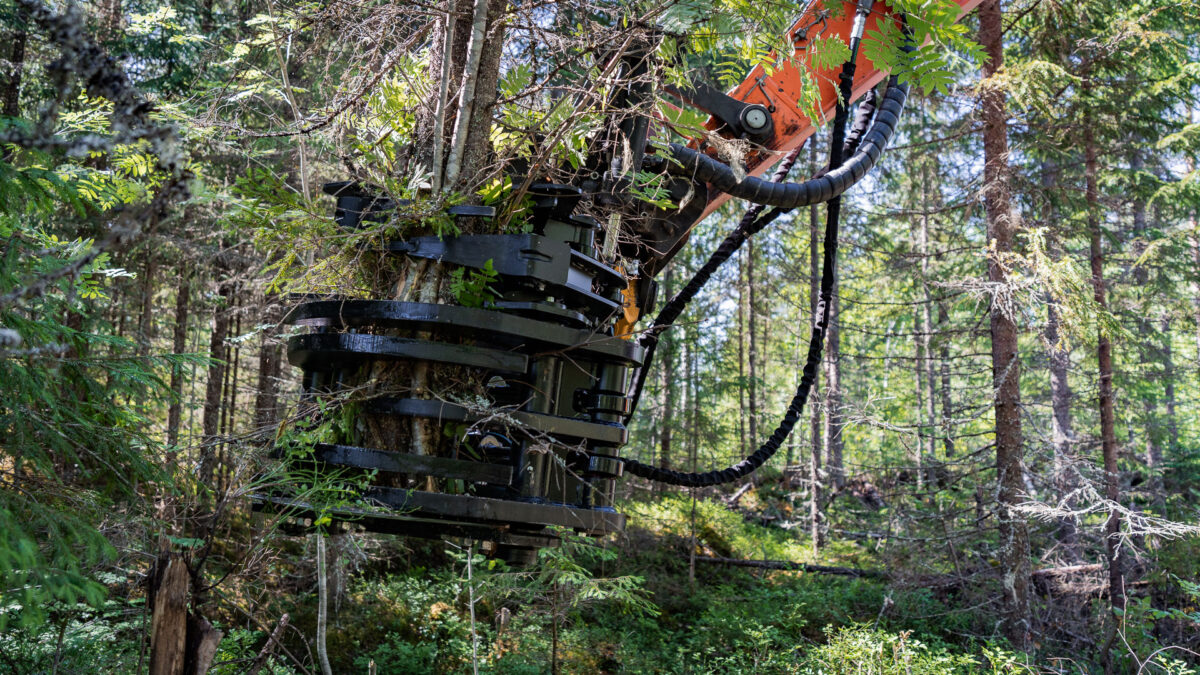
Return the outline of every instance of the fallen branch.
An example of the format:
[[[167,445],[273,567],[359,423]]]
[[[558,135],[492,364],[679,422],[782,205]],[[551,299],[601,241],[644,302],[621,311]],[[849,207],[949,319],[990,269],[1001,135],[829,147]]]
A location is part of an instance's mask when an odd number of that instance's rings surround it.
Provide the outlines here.
[[[1087,574],[1099,572],[1104,570],[1104,564],[1086,564],[1058,567],[1040,569],[1032,571],[1031,576],[1038,577],[1053,577],[1070,576],[1080,574]]]
[[[742,496],[753,487],[753,480],[742,485],[735,493],[725,500],[726,505],[731,508],[736,507]]]
[[[286,628],[290,619],[289,614],[285,613],[281,617],[278,624],[269,637],[265,645],[263,646],[246,672],[246,675],[256,675],[266,663],[268,659],[273,652],[276,644],[280,641],[283,632]]]
[[[760,560],[752,560],[705,556],[695,556],[697,562],[763,569],[803,571],[809,573],[856,577],[861,578],[875,578],[884,579],[888,576],[884,571],[834,566],[828,566],[786,561]]]

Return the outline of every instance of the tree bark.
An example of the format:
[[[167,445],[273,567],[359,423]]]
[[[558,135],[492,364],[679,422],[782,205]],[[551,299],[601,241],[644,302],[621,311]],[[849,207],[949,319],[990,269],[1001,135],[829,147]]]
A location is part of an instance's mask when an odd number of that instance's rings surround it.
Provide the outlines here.
[[[325,536],[323,532],[318,532],[314,535],[316,539],[317,563],[318,598],[318,611],[316,631],[316,643],[319,664],[323,675],[332,675],[327,650],[328,603],[327,580],[327,569]]]
[[[1106,333],[1100,330],[1097,345],[1097,357],[1099,376],[1099,400],[1102,452],[1105,477],[1105,497],[1115,504],[1121,500],[1113,402],[1113,365],[1111,343]],[[1101,311],[1107,311],[1106,292],[1103,270],[1104,263],[1101,225],[1099,213],[1098,152],[1090,116],[1084,120],[1085,170],[1085,197],[1088,209],[1088,223],[1090,239],[1090,262],[1095,301]],[[1109,567],[1109,598],[1114,610],[1124,610],[1124,570],[1123,557],[1118,539],[1121,523],[1119,511],[1111,509],[1105,524],[1105,542],[1107,562]]]
[[[184,675],[187,635],[187,607],[189,582],[190,578],[185,562],[177,556],[168,556],[157,585],[150,592],[153,605],[151,625],[149,674],[154,675]]]
[[[184,276],[177,287],[172,352],[177,355],[185,353],[187,349],[187,333],[190,310],[191,283],[190,278]],[[172,394],[172,400],[168,409],[167,444],[170,448],[178,447],[181,422],[183,386],[184,373],[181,365],[172,365],[170,386]]]
[[[746,378],[746,327],[747,323],[749,290],[746,282],[748,266],[747,257],[744,247],[738,259],[739,265],[737,321],[738,359],[738,393],[739,415],[738,421],[739,433],[740,454],[744,457],[750,453],[750,444],[746,429],[748,425],[747,393],[748,389]]]
[[[273,334],[279,319],[278,307],[273,298],[269,298],[266,313],[267,322],[271,327],[263,334],[260,347],[257,380],[257,392],[255,402],[254,428],[256,432],[265,431],[278,423],[279,403],[279,382],[282,366],[281,350]]]
[[[1163,503],[1161,472],[1162,460],[1162,432],[1159,421],[1157,392],[1151,388],[1148,392],[1143,389],[1142,402],[1144,417],[1145,462],[1149,475],[1146,490],[1155,506]],[[1146,301],[1149,282],[1149,271],[1145,264],[1135,264],[1133,269],[1134,291],[1137,297],[1135,309],[1137,332],[1141,339],[1138,350],[1143,371],[1159,357],[1159,350]],[[1132,203],[1133,249],[1133,259],[1139,260],[1146,249],[1147,225],[1146,202],[1134,186]],[[1130,160],[1130,169],[1135,175],[1144,169],[1144,158],[1135,138]]]
[[[1032,626],[1030,610],[1030,566],[1028,530],[1023,518],[1011,508],[1021,501],[1024,473],[1020,409],[1018,335],[1015,322],[997,298],[993,298],[990,310],[990,326],[993,376],[996,456],[1001,564],[1004,582],[1004,632],[1015,647],[1025,649],[1032,644]],[[998,285],[1008,283],[1006,272],[998,258],[1012,251],[1015,225],[1011,205],[1006,99],[1003,89],[985,84],[980,97],[984,153],[984,196],[989,242],[994,250],[988,264],[989,281]],[[1002,8],[999,0],[987,0],[979,6],[979,41],[987,55],[982,71],[983,80],[991,79],[1003,67],[1003,41]]]
[[[840,305],[839,286],[835,283],[829,314],[829,323],[826,336],[826,353],[825,366],[826,386],[824,424],[824,444],[827,455],[827,471],[835,493],[845,486],[845,474],[843,464],[843,456],[844,446],[843,431],[845,425],[842,404],[840,360]]]
[[[143,270],[143,276],[141,286],[141,300],[137,340],[138,345],[137,352],[138,357],[146,357],[150,352],[155,332],[153,319],[154,307],[153,298],[155,290],[154,279],[157,268],[157,262],[154,254],[149,252]]]
[[[23,30],[17,30],[12,34],[8,58],[11,70],[3,81],[3,89],[0,98],[0,116],[15,118],[20,117],[20,95],[24,66],[27,41],[27,33]]]
[[[748,424],[749,440],[748,447],[754,449],[758,448],[758,418],[759,412],[758,389],[758,381],[759,372],[757,367],[759,354],[759,346],[757,336],[757,323],[756,319],[757,305],[755,258],[755,248],[752,240],[746,242],[748,306],[748,370],[749,377],[748,400]]]
[[[660,464],[663,468],[670,469],[672,465],[673,450],[672,446],[675,410],[675,379],[672,374],[677,370],[675,342],[672,335],[664,335],[662,341],[663,353],[661,363],[663,377],[662,386],[664,399],[660,443]],[[664,275],[664,288],[667,289],[666,297],[671,297],[671,292],[674,273],[673,267],[668,267]],[[655,487],[660,490],[665,487],[660,483],[656,483]]]
[[[813,554],[815,559],[824,544],[823,502],[822,486],[822,450],[821,407],[818,403],[820,393],[818,369],[809,395],[810,438],[809,475],[809,487],[810,535]],[[820,275],[819,262],[820,222],[818,205],[813,204],[809,210],[809,305],[810,317],[815,316],[819,293]],[[818,166],[816,146],[814,142],[810,147],[810,168],[815,172]]]
[[[1060,321],[1057,297],[1047,293],[1047,319],[1044,336],[1049,369],[1052,417],[1051,422],[1051,440],[1054,470],[1054,487],[1059,499],[1064,500],[1076,487],[1072,445],[1075,439],[1071,427],[1070,409],[1073,397],[1069,381],[1070,355],[1060,334]],[[1046,221],[1051,231],[1048,249],[1052,258],[1059,259],[1063,256],[1058,236],[1058,213],[1052,202],[1052,193],[1058,189],[1058,168],[1044,162],[1042,166],[1042,182],[1048,204]],[[1058,518],[1056,537],[1068,560],[1074,562],[1081,558],[1075,517]],[[1073,500],[1067,500],[1061,505],[1070,509],[1073,505]]]
[[[955,455],[955,440],[953,434],[953,412],[952,385],[950,373],[950,355],[949,340],[944,336],[939,341],[940,383],[942,434],[945,457],[949,459]],[[938,301],[938,328],[946,327],[949,323],[949,316],[945,301]]]
[[[225,342],[228,336],[230,324],[230,314],[229,309],[233,286],[228,282],[220,282],[218,292],[219,299],[213,311],[213,327],[210,335],[209,358],[213,361],[209,364],[202,419],[202,437],[199,473],[201,482],[212,487],[215,470],[215,462],[219,437],[219,429],[222,412],[223,389],[227,365],[225,361]]]

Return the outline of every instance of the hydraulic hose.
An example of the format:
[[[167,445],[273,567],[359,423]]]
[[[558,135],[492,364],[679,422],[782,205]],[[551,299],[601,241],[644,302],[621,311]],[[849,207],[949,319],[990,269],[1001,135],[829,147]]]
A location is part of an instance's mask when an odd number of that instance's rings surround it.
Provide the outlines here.
[[[645,166],[652,169],[663,168],[670,173],[691,178],[708,184],[715,189],[754,203],[785,208],[792,208],[826,202],[842,194],[862,179],[877,162],[892,138],[908,94],[908,85],[899,83],[896,77],[891,77],[872,127],[866,133],[857,152],[844,163],[821,176],[799,183],[777,183],[751,176],[738,181],[732,168],[700,151],[675,143],[667,145],[670,159],[648,158]]]
[[[824,200],[829,202],[823,245],[822,276],[806,361],[801,380],[782,420],[770,437],[752,454],[736,464],[721,470],[697,473],[676,471],[644,464],[631,459],[625,461],[625,469],[634,475],[667,484],[692,487],[714,485],[735,481],[757,470],[778,451],[802,415],[803,409],[816,378],[828,324],[836,273],[836,261],[841,191]],[[852,39],[850,61],[843,67],[840,84],[841,94],[836,111],[830,149],[829,171],[825,176],[791,186],[812,184],[839,173],[845,166],[842,162],[844,136],[858,43],[858,39]],[[809,202],[773,204],[786,209],[819,202]],[[856,21],[856,34],[861,35],[860,21],[866,16],[861,6]],[[884,145],[893,133],[899,110],[895,111]],[[899,88],[894,77],[889,82],[888,92]],[[883,110],[882,106],[871,129],[876,129]],[[863,139],[864,145],[870,141],[872,134],[870,130]],[[852,160],[862,154],[862,149],[852,155]],[[784,212],[777,208],[767,215]],[[682,310],[681,306],[675,310],[675,317]],[[760,181],[768,185],[780,184]],[[674,304],[678,296],[664,310]],[[645,382],[643,375],[638,382]]]
[[[639,341],[646,351],[633,392],[633,403],[624,423],[629,424],[637,408],[661,334],[674,323],[715,272],[752,236],[782,215],[788,213],[792,209],[775,208],[763,215],[765,205],[755,204],[748,209],[735,229],[729,233],[701,268],[694,274],[685,287],[670,299],[643,334]],[[849,156],[855,152],[877,109],[877,93],[871,89],[859,104],[843,149],[843,156]],[[772,176],[772,182],[784,181],[802,150],[802,146],[787,155]],[[828,172],[828,167],[820,170],[815,176],[821,176]]]

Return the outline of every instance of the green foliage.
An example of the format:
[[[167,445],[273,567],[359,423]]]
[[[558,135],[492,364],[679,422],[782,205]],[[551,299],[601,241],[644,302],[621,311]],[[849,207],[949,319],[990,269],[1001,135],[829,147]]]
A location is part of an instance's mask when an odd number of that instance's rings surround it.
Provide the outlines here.
[[[829,641],[806,652],[798,672],[828,675],[925,675],[992,673],[1027,673],[1028,668],[1008,653],[996,648],[985,650],[985,658],[954,652],[944,647],[933,647],[916,638],[910,632],[890,633],[863,627],[848,627],[829,631]]]
[[[493,286],[499,279],[498,272],[494,269],[492,260],[488,259],[482,269],[457,268],[450,273],[450,293],[458,304],[466,307],[479,308],[489,307],[500,296]]]
[[[35,167],[19,168],[0,160],[0,193],[18,197],[0,200],[0,229],[8,233],[0,253],[0,295],[16,293],[26,298],[0,303],[0,327],[15,331],[22,337],[22,347],[0,353],[0,422],[3,489],[0,498],[0,576],[0,626],[16,621],[23,626],[38,626],[53,606],[100,605],[105,595],[103,586],[89,575],[92,568],[112,558],[114,550],[100,528],[117,503],[136,511],[136,483],[170,483],[153,459],[161,444],[152,432],[147,406],[126,405],[127,401],[171,396],[162,375],[173,367],[206,362],[193,356],[135,356],[136,344],[116,336],[103,318],[109,287],[131,274],[113,265],[109,253],[94,251],[93,240],[62,224],[59,200],[77,214],[102,212],[114,204],[137,200],[145,193],[124,179],[96,182],[90,169],[61,168],[52,172]]]

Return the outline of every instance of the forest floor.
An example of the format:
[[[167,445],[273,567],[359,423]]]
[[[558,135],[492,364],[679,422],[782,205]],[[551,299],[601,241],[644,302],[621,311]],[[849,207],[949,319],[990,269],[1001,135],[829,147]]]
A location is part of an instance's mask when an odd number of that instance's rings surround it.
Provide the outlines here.
[[[328,645],[334,673],[444,673],[477,671],[493,673],[865,673],[1096,672],[1085,654],[1060,660],[1042,653],[1035,658],[1008,650],[997,634],[996,614],[985,599],[991,591],[968,591],[970,586],[887,577],[887,562],[876,546],[836,540],[820,552],[821,571],[753,569],[714,563],[716,559],[813,562],[811,542],[801,528],[787,528],[790,505],[784,490],[766,488],[749,492],[735,508],[720,498],[694,500],[685,493],[655,495],[621,505],[630,523],[624,535],[604,541],[568,538],[562,547],[543,551],[534,567],[513,569],[475,553],[468,571],[468,547],[362,534],[334,535]],[[313,569],[281,562],[303,560],[307,539],[277,534],[266,543],[283,551],[269,586],[237,585],[211,600],[225,632],[213,673],[245,673],[256,661],[272,624],[286,612],[291,620],[282,642],[261,672],[280,674],[319,672],[312,659],[317,607]],[[122,580],[114,573],[113,599],[105,612],[79,608],[50,631],[36,635],[10,631],[0,641],[6,665],[15,673],[139,673],[145,660],[143,596],[133,587],[119,600]],[[848,576],[855,569],[866,570],[871,576]]]

